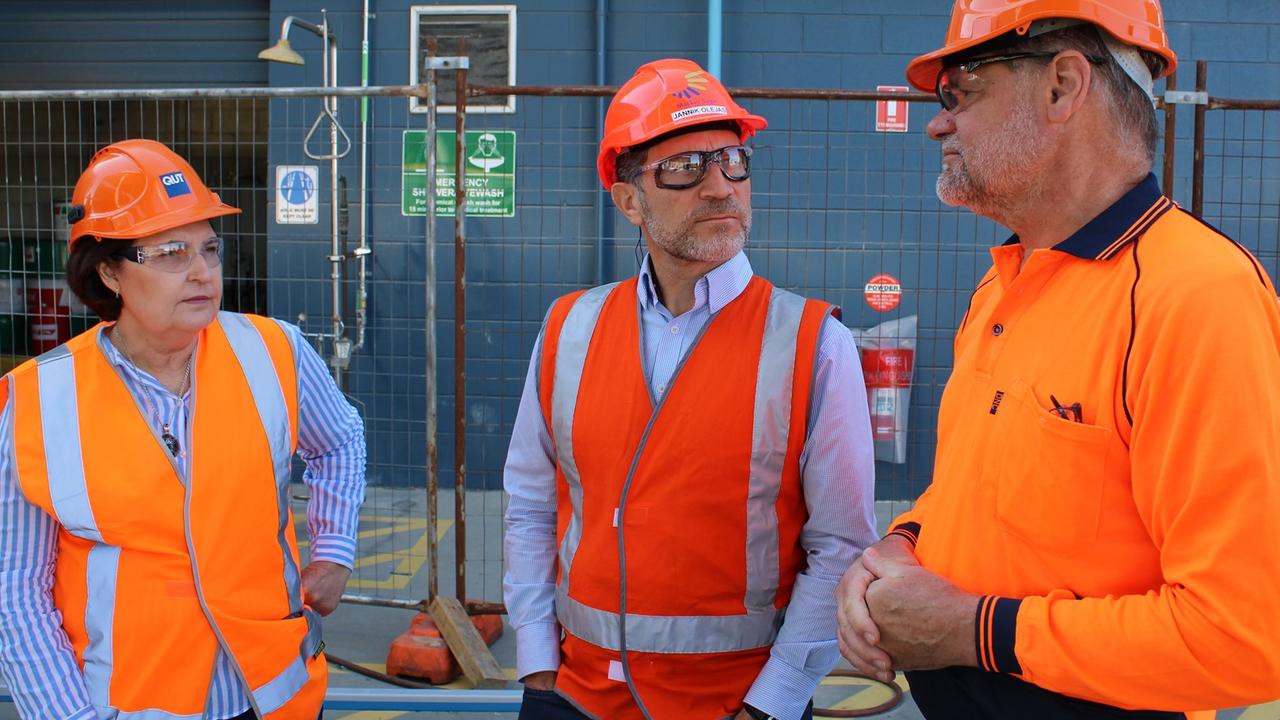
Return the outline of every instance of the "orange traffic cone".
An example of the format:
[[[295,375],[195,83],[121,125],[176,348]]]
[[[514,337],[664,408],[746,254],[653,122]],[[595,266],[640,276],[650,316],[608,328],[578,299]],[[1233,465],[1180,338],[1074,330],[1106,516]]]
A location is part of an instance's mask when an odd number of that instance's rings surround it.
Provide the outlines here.
[[[422,679],[438,685],[450,682],[461,674],[461,669],[438,628],[428,613],[420,612],[413,617],[409,628],[391,643],[386,663],[386,672],[392,675]],[[500,615],[476,615],[471,617],[472,623],[486,643],[491,646],[501,635],[503,623]]]

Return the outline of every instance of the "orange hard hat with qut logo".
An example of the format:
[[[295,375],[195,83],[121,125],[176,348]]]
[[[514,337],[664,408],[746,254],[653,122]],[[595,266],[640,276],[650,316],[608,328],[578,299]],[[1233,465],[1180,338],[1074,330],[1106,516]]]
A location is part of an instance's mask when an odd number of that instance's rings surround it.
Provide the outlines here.
[[[946,58],[961,54],[1008,33],[1026,35],[1034,23],[1054,19],[1074,20],[1093,24],[1120,43],[1156,54],[1164,60],[1164,68],[1155,78],[1166,76],[1176,68],[1177,58],[1169,46],[1159,0],[956,0],[945,43],[942,48],[916,58],[908,65],[907,76],[910,83],[918,89],[928,92],[934,91],[937,78]]]
[[[763,117],[751,114],[737,104],[718,80],[692,61],[681,59],[661,59],[643,65],[619,90],[611,102],[606,115],[604,135],[601,142],[597,165],[600,179],[606,191],[616,180],[616,159],[622,152],[676,130],[696,125],[728,121],[735,122],[739,128],[739,142],[744,141],[768,125]]]
[[[73,247],[78,239],[86,236],[115,239],[136,239],[194,222],[242,212],[238,209],[222,202],[217,194],[210,191],[189,163],[165,145],[152,140],[132,139],[111,144],[95,153],[76,184],[68,217],[71,229],[70,242]]]

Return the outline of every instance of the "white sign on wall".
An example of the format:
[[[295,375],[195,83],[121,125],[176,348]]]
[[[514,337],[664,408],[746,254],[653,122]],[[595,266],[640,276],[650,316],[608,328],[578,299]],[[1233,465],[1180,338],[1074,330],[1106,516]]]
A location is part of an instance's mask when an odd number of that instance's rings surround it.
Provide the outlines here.
[[[318,166],[310,165],[279,165],[276,172],[276,204],[275,223],[280,224],[318,224]]]

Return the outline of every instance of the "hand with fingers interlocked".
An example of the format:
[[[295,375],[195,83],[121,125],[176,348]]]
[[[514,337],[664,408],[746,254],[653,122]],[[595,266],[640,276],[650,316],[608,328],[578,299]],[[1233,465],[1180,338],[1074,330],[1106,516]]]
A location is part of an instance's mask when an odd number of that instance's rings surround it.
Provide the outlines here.
[[[895,670],[929,669],[950,666],[977,666],[973,632],[979,597],[961,590],[944,578],[922,567],[916,558],[912,544],[903,536],[891,534],[863,552],[844,575],[837,588],[838,641],[841,653],[858,671],[886,682],[892,682]]]

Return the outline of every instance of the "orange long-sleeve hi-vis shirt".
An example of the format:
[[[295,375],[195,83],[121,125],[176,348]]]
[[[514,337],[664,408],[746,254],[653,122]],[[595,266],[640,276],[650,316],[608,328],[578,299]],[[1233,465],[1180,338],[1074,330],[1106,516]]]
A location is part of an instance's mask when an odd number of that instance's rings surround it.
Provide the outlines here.
[[[894,523],[913,542],[922,565],[981,596],[976,641],[984,670],[1012,675],[1056,693],[1127,709],[1189,711],[1245,705],[1280,698],[1280,323],[1276,290],[1259,262],[1238,244],[1162,197],[1152,175],[1062,244],[1024,256],[1016,237],[991,251],[995,263],[978,287],[955,341],[955,367],[941,401],[934,481],[915,507]]]

